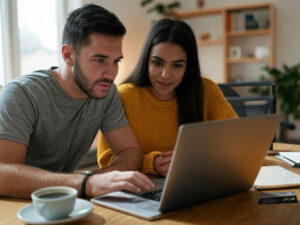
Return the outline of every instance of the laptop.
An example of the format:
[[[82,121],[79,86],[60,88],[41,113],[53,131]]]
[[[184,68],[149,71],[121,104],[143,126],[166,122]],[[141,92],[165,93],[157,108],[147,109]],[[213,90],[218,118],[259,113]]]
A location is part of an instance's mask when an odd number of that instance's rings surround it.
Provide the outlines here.
[[[157,190],[147,193],[143,193],[138,195],[127,192],[119,191],[111,193],[91,199],[93,203],[129,214],[148,220],[153,220],[168,214],[174,210],[215,199],[249,190],[252,186],[262,165],[267,152],[277,129],[282,116],[275,114],[265,115],[226,120],[206,122],[200,122],[182,125],[179,128],[173,155],[168,174],[165,180],[156,179],[154,181],[161,190]]]

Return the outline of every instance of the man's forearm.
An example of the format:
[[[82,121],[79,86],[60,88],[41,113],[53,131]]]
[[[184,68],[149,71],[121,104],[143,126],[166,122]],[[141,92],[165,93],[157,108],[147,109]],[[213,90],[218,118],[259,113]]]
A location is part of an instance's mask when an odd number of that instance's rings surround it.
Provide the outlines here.
[[[41,169],[21,164],[11,163],[0,163],[0,196],[7,196],[21,198],[30,198],[30,194],[37,189],[48,186],[55,186],[60,185],[74,187],[79,191],[81,187],[81,183],[84,175],[78,174],[64,174],[54,173]]]
[[[97,172],[104,172],[116,170],[123,171],[140,171],[142,167],[143,160],[143,156],[140,149],[130,148],[129,148],[121,151],[120,152],[117,156],[116,154],[115,157],[113,161],[109,167],[102,169],[99,171]]]

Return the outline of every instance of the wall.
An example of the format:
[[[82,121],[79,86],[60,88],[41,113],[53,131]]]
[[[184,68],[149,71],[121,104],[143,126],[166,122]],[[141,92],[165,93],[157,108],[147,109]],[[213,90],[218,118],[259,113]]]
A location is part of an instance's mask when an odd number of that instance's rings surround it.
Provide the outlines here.
[[[129,74],[133,68],[138,58],[143,42],[150,27],[149,16],[140,5],[140,1],[126,0],[83,0],[83,4],[92,2],[101,5],[115,13],[125,25],[128,31],[124,39],[123,46],[124,59],[121,65],[118,77],[116,81],[117,83]],[[269,0],[265,2],[271,2],[275,4],[276,10],[276,22],[275,43],[276,67],[280,67],[284,63],[289,65],[293,65],[300,62],[300,29],[298,29],[298,21],[300,21],[300,16],[299,12],[300,6],[300,1],[296,0]],[[222,76],[223,70],[221,54],[222,48],[218,46],[212,47],[201,47],[199,53],[201,69],[204,74],[211,77],[216,82],[222,82]],[[205,8],[209,8],[259,3],[263,2],[260,0],[228,0],[224,1],[216,0],[206,0]],[[221,25],[217,18],[211,21],[213,22],[205,21],[199,22],[198,27],[211,28],[218,30]],[[181,0],[182,6],[182,10],[192,10],[197,7],[196,0]],[[289,133],[289,137],[295,139],[300,139],[300,122],[297,123],[298,130]],[[194,21],[186,21],[195,29],[197,29]],[[212,32],[212,34],[218,36],[218,32]]]

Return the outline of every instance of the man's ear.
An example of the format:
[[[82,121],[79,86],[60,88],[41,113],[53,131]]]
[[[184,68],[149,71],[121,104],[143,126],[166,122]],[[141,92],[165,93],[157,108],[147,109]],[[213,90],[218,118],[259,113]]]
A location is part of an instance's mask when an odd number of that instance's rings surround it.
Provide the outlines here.
[[[63,44],[62,47],[62,55],[63,59],[68,66],[72,67],[74,65],[75,57],[75,52],[73,48],[69,45],[67,44]]]

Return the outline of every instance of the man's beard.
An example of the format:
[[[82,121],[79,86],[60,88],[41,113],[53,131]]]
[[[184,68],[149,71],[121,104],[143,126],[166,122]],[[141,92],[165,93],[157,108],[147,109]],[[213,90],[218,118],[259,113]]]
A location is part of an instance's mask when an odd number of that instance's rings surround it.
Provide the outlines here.
[[[105,78],[96,80],[89,88],[89,83],[80,66],[77,60],[75,60],[74,70],[73,71],[72,75],[74,80],[80,89],[87,95],[92,98],[99,99],[104,98],[106,95],[102,97],[98,97],[93,94],[93,88],[94,84],[96,84],[100,82],[103,82],[112,84],[113,82],[113,80],[107,79]]]

